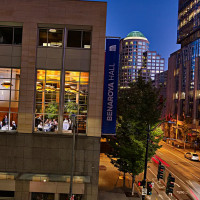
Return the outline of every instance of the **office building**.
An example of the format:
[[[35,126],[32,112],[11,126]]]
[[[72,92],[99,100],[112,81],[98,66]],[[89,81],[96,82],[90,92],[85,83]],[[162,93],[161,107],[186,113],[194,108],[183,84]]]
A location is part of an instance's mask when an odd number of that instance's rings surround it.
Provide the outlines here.
[[[128,88],[128,84],[132,81],[133,83],[138,76],[140,72],[141,73],[144,80],[148,81],[149,79],[154,80],[156,75],[154,74],[159,73],[164,71],[164,59],[154,51],[149,51],[149,42],[148,40],[141,32],[137,31],[132,31],[132,32],[128,34],[125,38],[120,41],[120,58],[119,79],[119,86],[121,89],[126,88]]]
[[[100,2],[69,0],[45,0],[41,1],[35,0],[10,0],[1,2],[0,11],[0,127],[0,197],[11,197],[17,200],[34,200],[38,199],[59,200],[69,200],[71,167],[73,162],[72,155],[73,142],[72,125],[77,124],[73,127],[76,135],[75,140],[73,180],[72,192],[75,196],[75,200],[97,200],[98,190],[99,157],[100,149],[103,90],[104,70],[104,56],[106,21],[106,2]]]
[[[179,0],[178,20],[177,41],[178,44],[181,44],[181,49],[171,54],[169,60],[168,72],[167,91],[167,114],[173,115],[176,119],[182,120],[186,117],[192,118],[193,122],[193,127],[198,128],[200,117],[200,72],[199,74],[200,68],[199,60],[200,50],[200,25],[199,18],[200,2],[191,0]]]
[[[146,81],[150,79],[153,81],[154,80],[156,75],[162,73],[164,70],[164,60],[160,55],[155,52],[157,51],[147,51],[143,53],[143,63],[142,76]]]

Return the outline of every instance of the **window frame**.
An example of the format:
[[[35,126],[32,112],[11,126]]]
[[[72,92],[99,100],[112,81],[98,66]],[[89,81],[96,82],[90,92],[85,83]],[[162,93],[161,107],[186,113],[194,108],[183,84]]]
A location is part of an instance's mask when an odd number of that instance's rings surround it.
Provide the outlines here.
[[[46,27],[38,27],[37,42],[37,47],[44,48],[63,48],[64,44],[64,41],[65,37],[64,39],[65,34],[64,33],[65,29],[63,28]],[[49,30],[51,29],[62,30],[62,45],[57,47],[58,46],[48,46],[49,42],[48,38],[49,39],[48,29]],[[39,38],[40,34],[40,30],[42,29],[46,30],[46,36],[47,40],[46,42],[47,46],[44,46],[39,44],[40,42],[40,36]]]
[[[6,112],[0,110],[0,113],[6,113],[8,114],[7,118],[8,116],[8,130],[4,130],[0,129],[0,132],[18,132],[18,116],[19,112],[20,98],[20,82],[21,68],[17,67],[0,67],[0,69],[9,69],[10,71],[10,78],[0,78],[0,80],[4,79],[6,80],[10,79],[11,84],[12,84],[12,80],[19,80],[19,88],[18,90],[14,89],[13,90],[11,85],[9,88],[10,89],[1,89],[0,91],[9,91],[9,100],[2,100],[2,102],[9,102],[9,104],[8,111],[4,111]],[[11,122],[10,115],[12,114],[17,114],[17,117],[16,130],[10,130],[11,126]],[[11,111],[11,103],[13,102],[18,103],[17,109],[18,108],[17,112],[15,112]],[[19,77],[19,79],[13,78],[13,70],[16,70],[14,69],[19,70],[20,70]],[[12,98],[12,91],[16,92],[17,90],[18,94],[18,99],[14,101],[10,98]]]
[[[23,26],[14,26],[0,25],[0,28],[12,28],[12,42],[13,43],[9,44],[0,43],[0,45],[9,45],[22,46],[22,42],[21,44],[16,44],[14,43],[15,39],[15,30],[14,32],[15,28],[21,28],[22,30],[22,36],[21,41],[23,38]]]
[[[45,132],[44,130],[42,131],[40,131],[36,130],[37,127],[35,123],[35,119],[36,115],[42,115],[43,117],[48,113],[43,112],[45,113],[34,112],[34,116],[33,121],[34,119],[33,126],[33,133],[37,133],[56,134],[71,134],[72,132],[73,131],[66,133],[63,129],[64,114],[65,98],[65,82],[66,84],[65,76],[65,74],[63,78],[62,74],[63,72],[62,70],[54,69],[43,69],[39,68],[41,69],[36,69],[35,88],[35,97],[34,101],[35,109],[36,111],[36,107],[37,103],[36,99],[37,87],[36,89],[37,81],[39,80],[37,76],[37,71],[42,70],[44,70],[45,72],[45,82],[46,80],[46,71],[58,71],[60,72],[60,91],[59,95],[58,112],[58,121],[57,119],[58,125],[58,130],[56,131],[49,131]],[[77,117],[82,116],[86,116],[85,132],[79,132],[78,130],[78,126],[76,129],[76,133],[79,134],[87,135],[88,114],[89,104],[89,92],[90,76],[90,72],[88,71],[78,71],[64,69],[64,74],[67,72],[78,72],[79,74],[79,80],[78,82],[80,87],[83,84],[81,83],[86,83],[85,81],[81,81],[81,74],[84,73],[88,73],[88,78],[87,85],[88,89],[87,94],[86,104],[80,103],[80,91],[78,94],[79,98],[78,107],[78,114],[76,115]],[[86,115],[80,114],[80,108],[83,106],[87,106],[87,113]],[[78,125],[78,117],[76,120],[76,121]],[[46,119],[43,119],[43,124],[45,120]],[[46,100],[44,103],[45,104]]]

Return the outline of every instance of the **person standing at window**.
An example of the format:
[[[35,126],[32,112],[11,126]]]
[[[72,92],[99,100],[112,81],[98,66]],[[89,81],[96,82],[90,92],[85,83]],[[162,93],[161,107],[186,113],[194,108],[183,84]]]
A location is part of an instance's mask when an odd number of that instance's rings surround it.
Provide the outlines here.
[[[15,122],[16,121],[12,121],[12,129],[10,130],[17,130],[17,126]]]
[[[8,125],[8,119],[6,114],[5,117],[4,116],[2,123],[3,123],[3,127],[4,126]]]

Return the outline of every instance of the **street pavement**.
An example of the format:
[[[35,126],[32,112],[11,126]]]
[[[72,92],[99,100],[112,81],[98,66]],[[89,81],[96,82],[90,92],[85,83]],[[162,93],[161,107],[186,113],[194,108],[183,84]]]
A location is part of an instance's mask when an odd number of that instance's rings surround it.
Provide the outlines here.
[[[99,175],[99,193],[98,200],[138,200],[140,199],[138,195],[138,197],[126,197],[125,193],[124,193],[122,188],[123,184],[123,180],[122,175],[110,162],[110,159],[104,154],[100,154],[100,158]],[[126,187],[130,189],[131,187],[131,178],[130,176],[126,176]],[[135,195],[137,195],[136,186],[135,188]]]
[[[99,200],[138,200],[142,197],[126,197],[126,196],[122,188],[123,182],[123,177],[121,173],[110,163],[110,159],[104,154],[100,155],[99,178]],[[184,158],[184,153],[189,152],[194,152],[194,149],[181,149],[176,146],[172,146],[172,142],[162,142],[163,146],[157,153],[167,161],[170,163],[171,167],[167,169],[167,171],[171,170],[180,177],[184,175],[189,180],[195,180],[196,177],[198,181],[198,171],[196,176],[195,173],[197,171],[192,169],[192,166],[188,166],[188,162],[192,162]],[[148,176],[149,181],[153,181],[155,183],[155,187],[151,196],[152,200],[170,199],[174,199],[173,195],[169,198],[165,193],[165,187],[162,183],[160,186],[156,180],[157,167],[153,162],[149,163]],[[179,194],[177,199],[185,199],[189,200],[191,198],[185,197],[184,193],[184,189],[179,186],[175,188],[175,193]],[[126,186],[130,192],[131,186],[131,176],[126,174]],[[171,148],[170,152],[172,151],[174,155],[179,156],[181,160],[179,162],[177,157],[173,157],[173,155],[167,153],[166,147]],[[136,178],[136,183],[138,180],[142,180],[143,175],[141,174]],[[135,193],[141,193],[138,191],[138,187],[135,187]],[[177,185],[181,185],[178,179],[176,179]],[[200,157],[200,151],[198,150],[196,152]],[[198,167],[198,163],[194,163],[197,165]],[[179,167],[176,169],[173,167]],[[149,196],[147,199],[151,198]],[[191,168],[191,173],[190,171]]]

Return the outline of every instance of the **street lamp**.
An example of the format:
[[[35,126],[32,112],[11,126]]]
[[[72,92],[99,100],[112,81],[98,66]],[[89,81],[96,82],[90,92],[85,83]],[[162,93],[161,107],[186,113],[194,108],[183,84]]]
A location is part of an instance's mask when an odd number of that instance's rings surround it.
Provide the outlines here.
[[[143,187],[144,189],[146,185],[147,168],[148,156],[149,141],[150,139],[150,132],[154,131],[155,129],[163,123],[166,122],[165,120],[163,121],[157,125],[157,126],[152,129],[151,129],[150,125],[148,125],[147,136],[146,147],[145,162],[144,175],[143,184],[144,182]],[[145,200],[145,195],[142,195],[142,200]]]
[[[76,133],[75,135],[76,129],[76,116],[77,115],[73,114],[71,116],[71,124],[73,133],[73,137],[72,152],[71,167],[70,183],[70,192],[69,190],[70,195],[70,199],[74,198],[73,197],[72,191],[73,185],[73,177],[74,171],[75,155],[75,139]]]

